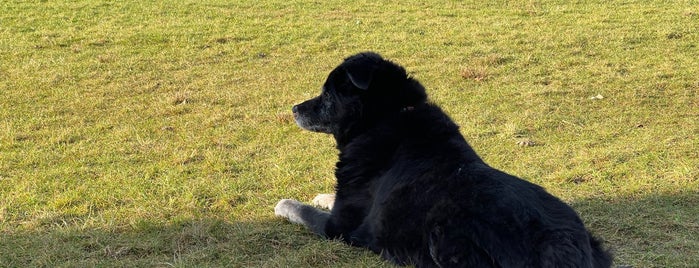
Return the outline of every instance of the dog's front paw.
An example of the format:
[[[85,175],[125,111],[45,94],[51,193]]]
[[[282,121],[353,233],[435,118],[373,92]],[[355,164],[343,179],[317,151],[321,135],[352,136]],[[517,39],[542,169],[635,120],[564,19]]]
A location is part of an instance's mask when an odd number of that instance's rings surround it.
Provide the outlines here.
[[[330,210],[331,211],[335,201],[335,194],[319,194],[312,200],[312,204],[315,206],[323,208]]]
[[[274,211],[275,211],[275,215],[280,217],[289,218],[302,204],[298,201],[290,199],[281,199],[276,205]]]

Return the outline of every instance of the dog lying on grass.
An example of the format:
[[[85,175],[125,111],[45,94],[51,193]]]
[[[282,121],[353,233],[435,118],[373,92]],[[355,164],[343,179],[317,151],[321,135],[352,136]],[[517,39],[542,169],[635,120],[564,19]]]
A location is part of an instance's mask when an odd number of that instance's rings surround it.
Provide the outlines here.
[[[282,200],[275,206],[275,214],[296,223],[305,225],[313,232],[327,238],[340,239],[351,245],[368,248],[396,264],[423,267],[610,267],[612,257],[589,232],[573,209],[538,186],[488,166],[474,151],[460,133],[456,124],[437,106],[428,102],[425,90],[419,82],[409,77],[403,68],[370,51],[351,56],[330,73],[319,96],[292,107],[296,122],[301,128],[334,135],[340,154],[336,167],[336,195],[319,195],[313,203],[331,210],[327,211],[289,199]]]

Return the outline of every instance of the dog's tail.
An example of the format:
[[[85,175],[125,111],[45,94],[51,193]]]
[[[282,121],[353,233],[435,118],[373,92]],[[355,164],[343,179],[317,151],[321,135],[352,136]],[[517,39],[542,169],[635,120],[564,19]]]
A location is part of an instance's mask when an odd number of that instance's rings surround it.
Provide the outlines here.
[[[612,254],[608,250],[604,248],[601,241],[588,232],[588,235],[590,239],[590,244],[592,251],[592,257],[593,267],[598,268],[604,268],[611,267],[612,263]]]

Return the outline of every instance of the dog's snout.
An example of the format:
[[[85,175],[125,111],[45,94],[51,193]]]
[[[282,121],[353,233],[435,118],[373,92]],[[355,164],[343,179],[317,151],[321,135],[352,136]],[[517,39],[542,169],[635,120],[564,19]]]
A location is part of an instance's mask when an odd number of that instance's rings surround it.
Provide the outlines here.
[[[292,112],[295,114],[297,114],[299,109],[298,106],[299,105],[294,105],[292,108]]]

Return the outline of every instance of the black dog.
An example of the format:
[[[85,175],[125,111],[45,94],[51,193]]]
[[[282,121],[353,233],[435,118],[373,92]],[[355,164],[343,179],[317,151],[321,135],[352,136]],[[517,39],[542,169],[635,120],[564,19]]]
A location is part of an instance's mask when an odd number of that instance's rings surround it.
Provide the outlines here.
[[[341,239],[349,244],[368,248],[399,265],[414,265],[418,267],[610,267],[612,257],[585,228],[581,220],[573,209],[538,186],[488,166],[473,150],[458,131],[458,126],[438,107],[429,103],[423,86],[407,75],[404,69],[374,53],[367,52],[351,56],[329,74],[321,95],[293,107],[293,113],[298,125],[305,129],[334,135],[340,153],[336,168],[337,185],[334,203],[331,195],[321,195],[313,202],[332,209],[328,212],[290,199],[281,200],[275,208],[275,214],[306,226],[316,233],[329,238]]]

